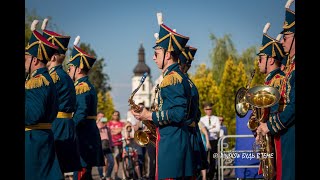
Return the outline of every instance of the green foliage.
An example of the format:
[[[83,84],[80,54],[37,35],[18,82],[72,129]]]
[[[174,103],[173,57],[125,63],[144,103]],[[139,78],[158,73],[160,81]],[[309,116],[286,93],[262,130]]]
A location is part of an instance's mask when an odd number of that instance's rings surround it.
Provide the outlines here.
[[[257,56],[256,54],[257,50],[256,46],[251,46],[253,47],[250,47],[245,50],[244,51],[241,55],[240,59],[239,57],[239,62],[241,61],[244,65],[245,72],[246,72],[249,77],[250,75],[250,71],[251,73],[254,68],[254,63]]]
[[[235,134],[236,120],[235,106],[234,101],[235,95],[238,89],[241,87],[245,86],[246,82],[247,82],[247,78],[243,63],[241,62],[237,65],[232,57],[229,57],[229,58],[226,62],[225,68],[224,69],[222,79],[219,88],[218,96],[219,98],[218,111],[216,115],[224,117],[226,126],[227,126],[230,134]],[[231,139],[231,140],[230,144],[232,148],[234,145],[234,139]]]
[[[213,77],[215,81],[219,84],[222,76],[225,63],[229,57],[231,57],[236,60],[236,50],[233,43],[231,39],[231,35],[229,34],[224,35],[222,38],[217,38],[212,32],[210,35],[210,39],[211,39],[213,44],[213,48],[211,53],[210,55],[212,66]]]
[[[114,110],[115,110],[113,100],[110,94],[110,92],[103,93],[101,90],[97,95],[98,99],[98,106],[97,111],[99,112],[103,112],[108,119],[110,119]]]
[[[107,74],[103,73],[103,68],[105,67],[104,60],[102,57],[101,59],[97,60],[92,68],[89,72],[89,76],[90,80],[94,85],[95,87],[99,88],[99,91],[106,92],[111,90],[111,87],[109,83],[108,84],[109,78],[109,77]]]
[[[211,71],[207,68],[205,64],[200,64],[197,68],[195,75],[190,75],[190,78],[196,86],[198,90],[199,94],[199,101],[201,113],[203,115],[205,114],[203,108],[204,103],[209,102],[216,104],[215,102],[219,101],[218,100],[217,94],[218,92],[218,88],[215,81],[213,79],[213,75]]]

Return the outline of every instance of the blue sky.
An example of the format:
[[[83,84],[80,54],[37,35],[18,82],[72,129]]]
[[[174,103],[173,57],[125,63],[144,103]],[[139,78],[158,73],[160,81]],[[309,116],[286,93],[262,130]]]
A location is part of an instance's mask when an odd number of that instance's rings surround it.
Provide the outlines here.
[[[282,29],[285,13],[285,8],[286,0],[196,0],[163,0],[159,1],[151,0],[102,0],[98,1],[76,0],[25,0],[25,6],[29,11],[34,10],[41,18],[50,17],[53,19],[48,24],[55,24],[64,34],[71,36],[69,47],[72,47],[73,41],[78,34],[81,38],[80,42],[88,43],[92,49],[96,52],[98,58],[104,58],[106,63],[105,72],[109,75],[112,88],[111,94],[115,104],[115,108],[121,112],[121,117],[125,118],[128,107],[127,101],[131,93],[131,79],[133,75],[133,70],[138,61],[138,50],[142,42],[145,49],[145,55],[146,63],[151,69],[151,74],[153,81],[161,74],[152,59],[153,51],[155,40],[153,34],[159,31],[159,27],[157,23],[156,12],[163,12],[164,24],[181,34],[190,37],[188,44],[198,48],[193,65],[190,71],[194,72],[196,66],[201,63],[205,63],[210,66],[209,55],[213,46],[208,34],[214,33],[218,38],[230,33],[238,53],[242,53],[242,51],[251,46],[260,46],[262,38],[262,31],[266,23],[270,22],[271,26],[268,32],[270,36],[275,37]],[[294,2],[290,8],[295,11]],[[41,24],[43,19],[39,19]]]

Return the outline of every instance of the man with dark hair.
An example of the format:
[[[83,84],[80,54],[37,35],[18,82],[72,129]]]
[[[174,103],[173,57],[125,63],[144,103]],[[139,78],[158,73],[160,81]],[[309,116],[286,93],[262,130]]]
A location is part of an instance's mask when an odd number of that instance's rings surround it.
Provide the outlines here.
[[[79,179],[83,180],[92,179],[92,166],[105,166],[104,159],[102,150],[101,139],[100,135],[99,130],[96,124],[97,106],[97,95],[94,87],[89,80],[88,73],[92,67],[96,59],[96,58],[88,54],[81,49],[77,45],[81,38],[77,36],[74,43],[74,46],[71,57],[68,64],[68,73],[71,78],[74,82],[76,93],[76,106],[73,118],[76,128],[76,132],[79,145],[80,157],[81,159],[82,171],[77,172],[76,170],[74,173],[74,179]]]
[[[46,40],[40,33],[35,30],[38,20],[34,20],[31,26],[32,35],[25,50],[25,71],[28,75],[25,84],[25,180],[60,180],[64,179],[63,175],[61,171],[57,157],[55,153],[54,136],[51,129],[52,123],[56,118],[58,110],[58,97],[56,88],[50,76],[46,67],[46,64],[57,51],[58,47]]]

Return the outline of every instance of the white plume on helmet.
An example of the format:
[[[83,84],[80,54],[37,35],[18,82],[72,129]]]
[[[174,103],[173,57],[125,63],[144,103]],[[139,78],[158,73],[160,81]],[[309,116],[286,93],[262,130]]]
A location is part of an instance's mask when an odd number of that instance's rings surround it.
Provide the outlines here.
[[[268,23],[270,22],[266,23],[266,24],[264,27],[263,32],[265,35],[270,27],[270,23]]]
[[[277,41],[281,41],[280,40],[283,36],[283,34],[278,34],[278,36],[276,38]]]
[[[160,12],[156,14],[157,16],[158,25],[164,24],[163,23],[163,17],[161,12]]]
[[[72,43],[76,46],[79,44],[80,40],[80,36],[78,35],[75,39],[74,43]]]
[[[33,31],[36,30],[36,27],[39,22],[39,20],[34,20],[32,23],[30,28],[32,32]]]
[[[154,33],[154,36],[157,41],[159,38],[159,34],[158,33]]]
[[[45,30],[48,22],[48,18],[45,18],[43,21],[41,28],[43,30]]]
[[[285,8],[289,8],[292,3],[294,0],[288,0],[285,6]]]

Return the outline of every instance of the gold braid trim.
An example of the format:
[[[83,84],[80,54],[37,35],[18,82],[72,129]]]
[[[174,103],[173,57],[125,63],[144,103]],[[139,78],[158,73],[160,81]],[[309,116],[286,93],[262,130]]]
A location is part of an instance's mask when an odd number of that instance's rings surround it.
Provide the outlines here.
[[[54,46],[56,42],[62,50],[63,49],[65,51],[68,49],[66,48],[65,48],[61,42],[54,36],[49,37],[47,40],[50,41],[50,39],[52,43]]]
[[[274,44],[276,47],[282,58],[283,56],[284,58],[284,55],[282,51],[277,43],[274,43]]]
[[[284,29],[288,29],[295,25],[295,21],[294,21],[290,24],[287,23],[289,22],[285,22],[283,26]]]
[[[277,132],[278,131],[274,126],[272,122],[273,122],[273,119],[270,115],[269,120],[270,124],[274,132]]]
[[[56,83],[59,79],[60,81],[60,79],[56,71],[55,71],[50,74],[50,75],[54,83]]]
[[[191,60],[195,59],[194,58],[190,51],[189,50],[188,55],[190,59]]]
[[[190,59],[190,58],[186,52],[184,51],[181,52],[183,55],[187,60],[188,62]]]
[[[79,56],[80,56],[80,67],[78,68],[83,69],[84,67],[83,62],[84,60],[89,70],[91,68],[89,64],[87,59],[84,54],[80,53],[78,53],[78,54],[71,58],[69,61],[70,62],[74,60]]]
[[[180,44],[175,37],[176,36],[172,36],[172,38],[174,41],[176,45],[179,49],[179,50],[183,52],[184,50],[182,46]]]
[[[50,61],[51,59],[50,58],[52,57],[49,57],[46,50],[44,46],[40,41],[39,44],[40,48],[38,48],[38,56],[39,56],[41,60],[45,60]],[[41,51],[40,49],[41,47]],[[43,51],[43,55],[42,53]]]
[[[265,44],[265,45],[259,48],[260,52],[261,51],[263,50],[271,44],[274,42],[271,41]]]
[[[84,93],[90,90],[90,89],[89,85],[85,82],[83,82],[79,83],[75,88],[77,96],[79,94],[80,94]]]
[[[168,47],[167,51],[172,52],[170,51],[174,51],[173,45],[172,44],[172,40],[174,41],[179,50],[183,52],[183,48],[182,47],[175,37],[174,35],[175,35],[174,33],[170,33],[166,35],[160,39],[156,41],[157,44],[161,42],[169,37],[170,38],[169,41]],[[186,56],[186,53],[183,54]]]
[[[182,78],[177,72],[173,71],[171,72],[166,76],[164,77],[162,82],[161,83],[160,87],[164,87],[177,84],[182,82]]]
[[[40,87],[44,86],[43,85],[47,86],[49,85],[49,81],[42,75],[40,74],[36,76],[31,78],[27,81],[26,81],[25,85],[25,89],[32,89]]]

